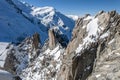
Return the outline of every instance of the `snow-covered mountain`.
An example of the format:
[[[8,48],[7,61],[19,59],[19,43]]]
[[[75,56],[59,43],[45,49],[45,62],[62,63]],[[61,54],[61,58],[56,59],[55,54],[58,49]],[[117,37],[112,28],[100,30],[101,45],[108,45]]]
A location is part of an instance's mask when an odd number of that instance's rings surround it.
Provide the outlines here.
[[[72,19],[76,21],[78,20],[79,16],[75,15],[65,15]]]
[[[78,19],[76,16],[72,16],[69,18],[58,11],[52,7],[35,7],[30,5],[26,3],[22,3],[17,0],[0,0],[0,56],[0,79],[4,77],[8,80],[10,79],[21,80],[77,80],[114,80],[120,80],[120,52],[120,14],[115,11],[108,12],[100,11],[96,16],[91,16],[88,14],[83,17],[81,17],[77,20],[74,28],[73,29],[74,23],[74,18]],[[15,43],[19,42],[19,44],[7,43],[9,42],[15,42]],[[72,37],[70,40],[71,34],[72,32]]]
[[[51,28],[55,28],[54,27],[61,31],[61,33],[66,34],[70,40],[71,36],[71,32],[73,28],[75,23],[73,19],[71,19],[68,17],[62,14],[58,11],[52,7],[45,6],[47,7],[40,7],[42,8],[38,7],[33,7],[32,9],[34,10],[30,13],[35,17],[40,21],[41,21],[41,23],[46,26],[47,26],[47,29]]]
[[[23,17],[25,16],[21,14],[15,7],[15,6],[12,5],[12,2],[9,2],[12,0],[0,0],[0,11],[1,9],[0,14],[0,41],[5,42],[17,42],[23,40],[26,36],[30,36],[34,34],[36,32],[37,32],[42,35],[44,35],[42,39],[43,40],[45,40],[47,36],[47,34],[40,30],[39,27],[30,22],[27,18]]]
[[[108,12],[100,11],[96,16],[92,16],[88,15],[80,18],[77,20],[75,28],[73,30],[72,35],[73,35],[71,40],[67,46],[66,48],[65,46],[61,44],[65,41],[56,31],[55,33],[55,29],[50,29],[48,33],[49,34],[49,38],[42,47],[39,42],[38,34],[33,35],[33,37],[26,38],[23,42],[18,45],[15,46],[11,44],[4,43],[0,43],[0,45],[3,45],[0,50],[2,52],[1,55],[3,56],[0,57],[2,65],[1,67],[15,75],[19,76],[22,80],[46,80],[44,79],[53,80],[87,80],[85,79],[92,80],[100,80],[102,79],[107,80],[105,79],[119,80],[120,69],[120,61],[119,63],[120,57],[120,33],[119,35],[120,29],[120,25],[119,23],[120,19],[120,15],[115,11]],[[6,56],[4,58],[3,55],[4,55]]]
[[[65,34],[69,40],[71,36],[71,32],[74,26],[75,21],[71,19],[62,14],[54,9],[55,8],[49,7],[35,7],[30,5],[26,3],[23,3],[17,0],[0,0],[0,11],[1,9],[0,16],[0,25],[1,23],[0,30],[0,41],[13,42],[17,43],[18,42],[22,40],[27,36],[31,36],[33,33],[38,32],[41,36],[41,42],[44,43],[44,42],[48,37],[48,31],[50,28],[54,28],[62,34]]]

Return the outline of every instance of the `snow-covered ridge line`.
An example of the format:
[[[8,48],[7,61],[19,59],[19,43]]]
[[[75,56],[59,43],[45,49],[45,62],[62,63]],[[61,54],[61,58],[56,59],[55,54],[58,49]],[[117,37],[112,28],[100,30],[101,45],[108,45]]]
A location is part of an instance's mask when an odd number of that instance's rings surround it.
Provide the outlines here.
[[[98,18],[93,18],[93,19],[90,17],[89,19],[92,19],[88,24],[87,23],[86,30],[87,34],[88,32],[87,38],[86,36],[83,40],[83,43],[81,44],[78,45],[80,46],[76,49],[76,53],[79,53],[82,49],[87,47],[88,45],[89,44],[93,42],[95,42],[98,37],[98,34],[100,30],[99,30],[98,26],[97,22],[98,24]],[[88,17],[87,19],[88,20]],[[85,20],[86,20],[86,19],[85,19]]]
[[[75,15],[65,15],[72,19],[76,21],[78,20],[79,16]]]
[[[38,14],[40,14],[38,15],[50,12],[55,11],[55,8],[48,6],[44,6],[46,7],[37,7],[39,8],[35,7],[31,8],[33,9],[33,12],[31,14],[35,15]],[[42,11],[42,12],[41,13],[41,11]]]

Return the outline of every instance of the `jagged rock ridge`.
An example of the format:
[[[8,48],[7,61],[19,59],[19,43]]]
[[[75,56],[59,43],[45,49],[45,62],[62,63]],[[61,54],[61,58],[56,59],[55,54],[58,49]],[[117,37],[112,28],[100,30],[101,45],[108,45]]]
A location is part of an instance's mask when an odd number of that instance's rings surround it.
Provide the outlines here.
[[[71,42],[69,43],[65,53],[64,63],[62,66],[58,80],[80,80],[102,80],[100,79],[107,80],[107,79],[114,80],[119,80],[120,78],[118,74],[120,74],[120,65],[118,59],[120,59],[119,54],[120,56],[119,50],[119,46],[118,48],[119,42],[118,40],[119,36],[119,29],[120,25],[119,23],[120,19],[120,15],[115,11],[108,12],[100,11],[96,16],[92,18],[89,16],[81,18],[77,21],[76,25],[73,31],[73,38]],[[92,29],[92,33],[91,31]],[[117,41],[117,45],[116,43]]]
[[[18,45],[0,43],[0,45],[4,45],[4,46],[0,48],[5,48],[5,50],[0,50],[3,51],[0,56],[0,58],[4,56],[5,54],[6,58],[2,58],[2,62],[3,66],[0,67],[0,69],[4,69],[4,70],[8,71],[18,78],[18,77],[22,79],[23,80],[119,80],[120,78],[120,60],[119,62],[120,56],[120,48],[119,50],[120,44],[119,40],[120,34],[120,15],[115,11],[107,12],[101,11],[95,16],[91,16],[88,14],[78,19],[74,28],[72,34],[73,35],[71,40],[69,43],[69,38],[58,29],[58,27],[51,28],[50,30],[47,30],[49,34],[45,33],[50,37],[45,41],[44,45],[41,45],[40,41],[41,41],[43,37],[41,31],[40,37],[37,33],[32,36],[34,37],[29,37],[27,38],[22,42]],[[9,4],[5,2],[2,0],[0,1],[4,3],[7,5]],[[48,12],[46,13],[50,14],[51,14],[51,10],[50,8],[50,13]],[[41,10],[41,8],[37,10],[34,12]],[[28,23],[33,26],[33,23]],[[34,15],[38,16],[38,13]],[[67,27],[62,25],[61,27]],[[10,6],[7,8],[11,8]],[[45,30],[40,30],[43,31]]]

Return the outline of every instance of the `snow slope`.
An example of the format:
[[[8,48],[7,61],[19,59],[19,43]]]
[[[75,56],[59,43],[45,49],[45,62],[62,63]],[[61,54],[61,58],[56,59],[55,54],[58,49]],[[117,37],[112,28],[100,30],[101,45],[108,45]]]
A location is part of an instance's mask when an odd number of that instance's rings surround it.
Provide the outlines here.
[[[37,32],[42,35],[45,35],[43,36],[42,37],[43,41],[45,40],[47,36],[46,37],[46,33],[43,32],[38,28],[39,27],[33,24],[19,13],[17,11],[14,7],[6,2],[6,0],[0,0],[0,41],[3,42],[18,42],[20,41],[27,36],[29,36],[35,33],[36,32]]]
[[[51,50],[49,48],[41,53],[40,54],[34,61],[35,62],[29,63],[29,66],[25,69],[23,70],[21,75],[19,76],[24,80],[46,80],[44,79],[52,80],[56,80],[57,74],[60,69],[61,63],[61,58],[60,58],[63,54],[64,50],[60,45],[56,46],[53,50]]]
[[[71,33],[75,23],[74,20],[71,19],[57,11],[52,7],[35,7],[30,5],[26,3],[23,3],[17,0],[0,0],[0,32],[0,41],[3,42],[11,42],[16,43],[22,41],[25,37],[30,36],[36,32],[38,32],[42,38],[41,37],[42,44],[48,37],[48,29],[52,28],[57,27],[58,30],[63,34],[67,35],[68,39],[72,38],[71,37]]]
[[[13,77],[13,75],[6,71],[2,70],[0,70],[0,80],[14,80]]]
[[[28,18],[33,21],[33,23],[37,25],[43,32],[47,32],[48,29],[52,28],[57,27],[60,32],[61,30],[61,33],[65,34],[70,40],[71,36],[71,32],[75,24],[75,21],[72,19],[66,16],[55,9],[55,8],[47,6],[43,7],[38,7],[32,6],[24,2],[22,3],[16,0],[12,0],[17,7],[21,10],[22,10],[23,15],[24,15]]]
[[[1,42],[0,43],[0,67],[4,67],[5,60],[7,56],[7,51],[8,51],[7,47],[9,47],[9,43]]]
[[[100,30],[98,26],[98,18],[93,18],[89,16],[83,20],[88,20],[93,19],[87,24],[88,25],[84,27],[86,27],[86,32],[89,34],[83,39],[83,43],[81,44],[78,45],[80,46],[76,49],[76,53],[79,53],[82,49],[87,47],[88,45],[89,44],[93,42],[95,42],[98,37],[99,34],[97,33],[100,33]],[[94,25],[94,26],[93,27],[93,25]]]
[[[23,14],[24,14],[29,18],[33,20],[34,24],[38,25],[42,31],[45,31],[49,29],[49,28],[58,27],[58,30],[62,31],[60,32],[62,33],[66,35],[67,35],[67,36],[70,40],[71,36],[71,31],[72,31],[75,24],[75,21],[72,19],[66,16],[58,11],[54,8],[49,6],[44,7],[40,7],[30,6],[29,4],[25,3],[20,3],[20,1],[18,5],[18,2],[15,0],[13,0],[14,4],[15,4],[21,9]],[[44,24],[44,27],[41,27],[41,25],[43,26]],[[29,9],[26,9],[27,8]]]

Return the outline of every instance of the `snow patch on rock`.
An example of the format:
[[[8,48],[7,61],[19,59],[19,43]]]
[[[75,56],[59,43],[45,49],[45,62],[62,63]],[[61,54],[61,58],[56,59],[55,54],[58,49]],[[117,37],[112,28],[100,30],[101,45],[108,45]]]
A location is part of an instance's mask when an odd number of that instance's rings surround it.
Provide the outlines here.
[[[87,25],[87,29],[86,30],[88,33],[87,38],[86,36],[83,40],[83,43],[81,45],[80,43],[77,49],[76,48],[76,53],[78,53],[90,43],[95,42],[98,36],[99,30],[97,22],[98,22],[98,18],[95,18],[91,20]]]

